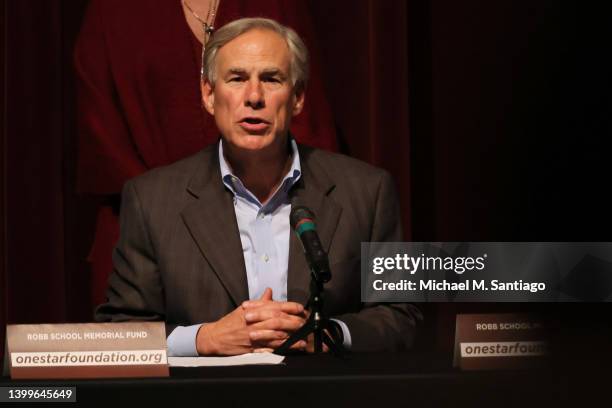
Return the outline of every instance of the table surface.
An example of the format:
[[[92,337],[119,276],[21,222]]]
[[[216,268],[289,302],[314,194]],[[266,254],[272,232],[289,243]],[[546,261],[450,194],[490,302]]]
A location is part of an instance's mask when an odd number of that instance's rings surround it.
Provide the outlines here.
[[[564,406],[571,391],[570,377],[562,370],[550,368],[499,371],[461,371],[452,367],[451,357],[439,353],[401,353],[350,354],[345,360],[328,355],[288,356],[281,365],[219,367],[171,368],[169,378],[21,381],[3,377],[0,381],[0,386],[58,386],[62,385],[77,386],[77,401],[89,406],[140,406],[144,403],[167,404],[183,401],[206,401],[205,406],[248,406],[278,405],[279,401],[285,406],[376,406],[389,403],[401,406],[504,406]]]

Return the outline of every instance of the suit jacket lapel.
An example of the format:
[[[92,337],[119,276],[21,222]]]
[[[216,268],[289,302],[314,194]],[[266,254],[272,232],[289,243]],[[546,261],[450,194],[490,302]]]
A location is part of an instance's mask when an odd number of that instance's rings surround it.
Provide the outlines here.
[[[203,151],[199,166],[195,170],[187,189],[195,198],[181,213],[183,219],[200,251],[222,283],[236,306],[249,297],[248,286],[241,243],[231,194],[222,183],[219,167],[217,144]],[[329,251],[341,212],[341,207],[329,197],[335,185],[311,157],[312,149],[299,145],[302,176],[291,192],[292,205],[304,205],[315,213],[317,230],[324,247]],[[288,300],[306,304],[309,294],[310,273],[298,236],[292,231],[290,237],[287,285],[288,289]]]
[[[222,182],[219,166],[217,145],[202,151],[202,158],[188,186],[188,191],[194,196],[194,200],[183,210],[181,214],[184,221],[199,249],[226,289],[236,306],[249,297],[248,286],[241,243],[234,208],[232,195],[225,187]]]
[[[315,222],[320,239],[325,249],[329,251],[341,212],[341,207],[328,196],[336,185],[332,181],[311,156],[313,150],[299,145],[300,161],[302,172],[302,176],[291,192],[292,205],[302,205],[311,209],[315,215]],[[309,295],[310,272],[304,255],[302,246],[296,234],[291,230],[289,254],[288,277],[288,300],[303,303],[307,302]]]

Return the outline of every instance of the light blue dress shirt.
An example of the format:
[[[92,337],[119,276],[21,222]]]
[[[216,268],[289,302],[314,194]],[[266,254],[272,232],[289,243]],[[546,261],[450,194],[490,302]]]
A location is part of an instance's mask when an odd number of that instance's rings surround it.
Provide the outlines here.
[[[239,178],[234,175],[223,153],[223,141],[219,143],[219,161],[223,184],[233,193],[234,207],[243,250],[250,299],[259,299],[267,287],[271,288],[274,301],[287,301],[287,287],[289,244],[291,231],[289,219],[291,208],[289,192],[292,187],[301,177],[300,160],[296,142],[291,139],[292,159],[291,167],[276,190],[268,201],[263,203],[245,187]],[[197,356],[196,337],[201,324],[189,326],[178,326],[167,338],[169,356]],[[344,347],[349,348],[351,344],[350,333],[345,323],[335,319],[342,329],[344,337]]]

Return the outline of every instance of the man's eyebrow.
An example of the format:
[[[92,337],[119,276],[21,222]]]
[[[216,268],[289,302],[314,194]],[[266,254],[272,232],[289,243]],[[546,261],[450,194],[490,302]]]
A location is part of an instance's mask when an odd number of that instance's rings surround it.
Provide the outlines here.
[[[247,71],[245,69],[241,68],[230,68],[227,72],[228,75],[243,75],[247,74]]]
[[[284,78],[286,75],[281,69],[277,68],[264,68],[260,73],[260,75],[272,76],[277,75]]]
[[[260,71],[258,75],[262,76],[272,76],[277,75],[283,78],[288,77],[281,69],[274,67],[265,68]],[[244,76],[248,75],[247,70],[243,68],[233,67],[227,70],[226,76],[235,75]]]

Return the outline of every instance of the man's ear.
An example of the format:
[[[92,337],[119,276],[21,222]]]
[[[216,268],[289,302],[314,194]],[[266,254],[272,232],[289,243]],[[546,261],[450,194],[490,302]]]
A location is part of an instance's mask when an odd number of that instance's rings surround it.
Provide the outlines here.
[[[305,89],[301,88],[295,91],[292,116],[297,116],[303,110],[305,99]]]
[[[201,79],[201,89],[202,103],[205,109],[212,115],[214,115],[214,90],[212,85],[207,78]]]

